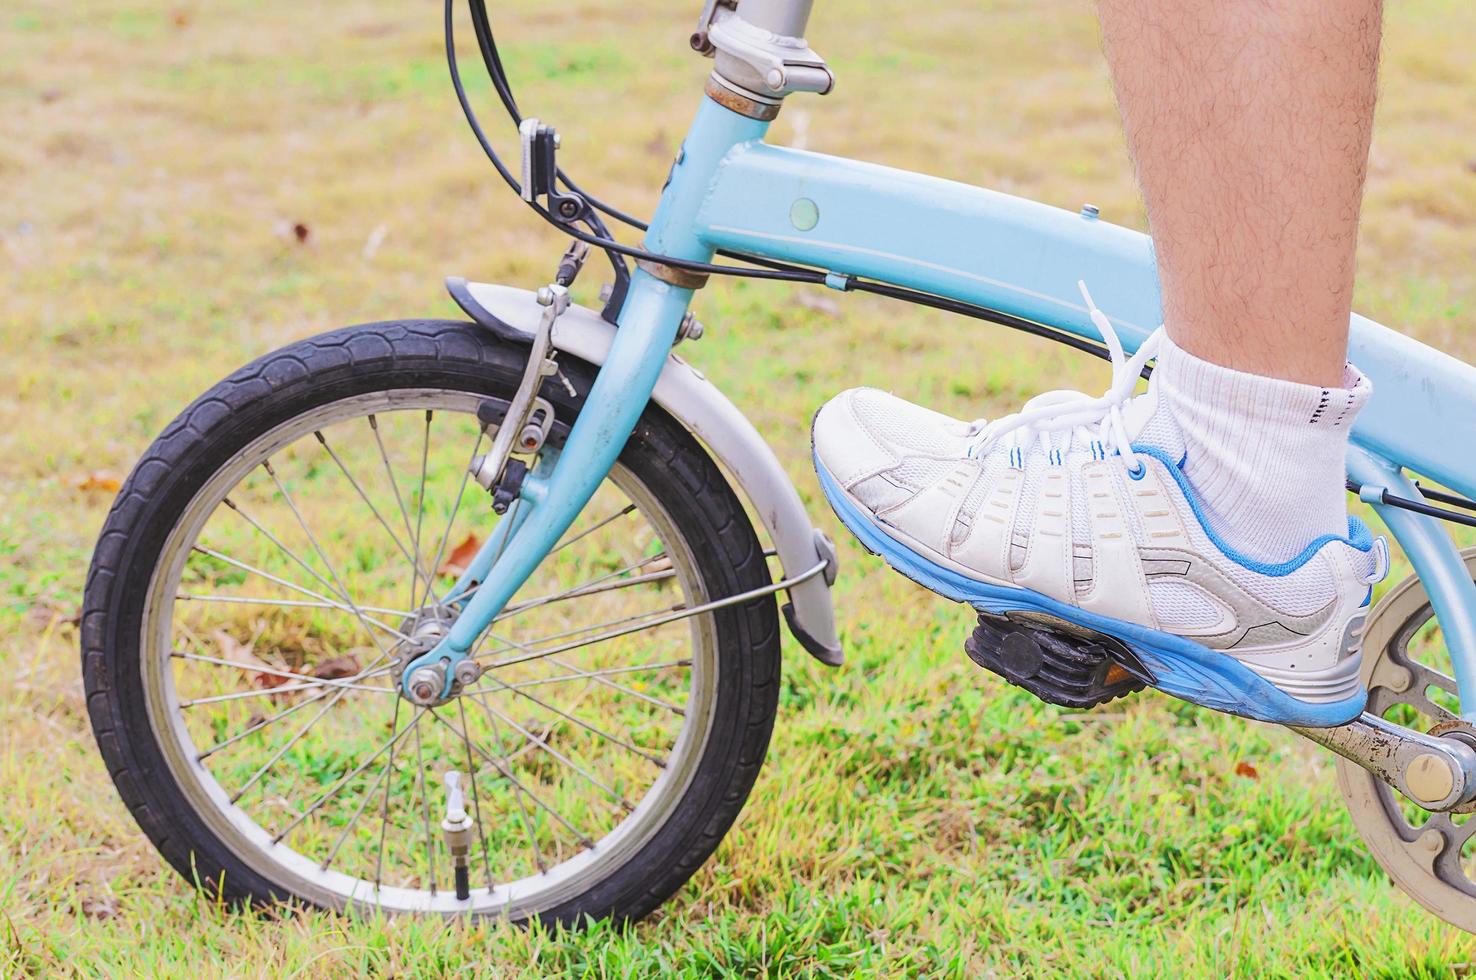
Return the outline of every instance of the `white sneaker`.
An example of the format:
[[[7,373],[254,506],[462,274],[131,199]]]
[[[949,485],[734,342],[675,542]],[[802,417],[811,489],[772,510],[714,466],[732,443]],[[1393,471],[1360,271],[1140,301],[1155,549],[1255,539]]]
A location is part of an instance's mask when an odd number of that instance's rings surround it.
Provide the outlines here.
[[[823,490],[842,521],[872,551],[921,585],[984,612],[1057,625],[1069,633],[1112,637],[1130,650],[1147,680],[1162,691],[1218,710],[1284,724],[1321,727],[1345,724],[1362,712],[1366,695],[1359,678],[1362,627],[1373,585],[1387,572],[1387,547],[1352,516],[1346,538],[1318,537],[1289,560],[1270,564],[1239,554],[1215,533],[1182,470],[1185,446],[1169,411],[1158,411],[1156,390],[1132,394],[1158,343],[1156,333],[1128,360],[1107,319],[1086,298],[1113,357],[1113,384],[1101,398],[1070,391],[1047,392],[1029,401],[1019,413],[986,423],[955,420],[873,389],[852,389],[831,400],[816,414],[813,427],[815,462]]]

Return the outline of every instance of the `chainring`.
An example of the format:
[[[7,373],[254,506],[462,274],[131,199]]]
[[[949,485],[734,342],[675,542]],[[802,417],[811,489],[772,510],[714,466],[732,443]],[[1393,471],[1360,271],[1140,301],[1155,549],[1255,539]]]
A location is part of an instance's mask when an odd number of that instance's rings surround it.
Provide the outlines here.
[[[1476,933],[1476,844],[1468,844],[1476,833],[1476,817],[1458,822],[1453,817],[1476,811],[1476,802],[1442,814],[1419,811],[1396,791],[1353,762],[1335,759],[1339,787],[1354,823],[1377,861],[1404,892],[1433,914],[1464,931]],[[1403,705],[1436,722],[1428,734],[1476,739],[1476,728],[1461,719],[1431,695],[1432,689],[1445,692],[1453,703],[1457,693],[1454,679],[1413,658],[1409,644],[1434,615],[1426,591],[1415,575],[1393,587],[1374,609],[1365,626],[1362,678],[1369,690],[1368,713],[1383,717]],[[1469,573],[1476,579],[1476,547],[1461,552]]]

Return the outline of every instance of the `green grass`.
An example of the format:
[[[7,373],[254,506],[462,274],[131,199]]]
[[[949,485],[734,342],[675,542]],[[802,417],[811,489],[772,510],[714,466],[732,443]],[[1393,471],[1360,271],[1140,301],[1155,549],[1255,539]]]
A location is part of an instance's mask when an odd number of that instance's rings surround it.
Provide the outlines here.
[[[260,0],[58,4],[13,0],[0,20],[0,342],[0,658],[7,680],[0,704],[0,904],[6,974],[293,976],[466,973],[599,976],[706,975],[1466,976],[1476,968],[1476,939],[1436,922],[1396,891],[1362,848],[1332,783],[1330,758],[1291,735],[1145,695],[1085,716],[1045,706],[977,670],[961,653],[969,617],[887,572],[847,541],[836,596],[849,664],[831,672],[787,640],[781,709],[768,762],[742,818],[717,853],[669,905],[637,927],[577,932],[235,912],[212,905],[162,864],[119,803],[92,745],[77,669],[75,617],[88,555],[111,494],[78,488],[89,474],[119,477],[179,408],[231,368],[278,345],[349,322],[454,312],[438,283],[445,274],[539,285],[563,247],[502,189],[462,125],[439,65],[439,5],[369,0],[347,7]],[[841,79],[833,96],[790,100],[774,138],[981,184],[1072,208],[1090,200],[1119,223],[1142,225],[1089,6],[1057,0],[992,6],[879,2],[821,5],[810,36]],[[1103,384],[1102,366],[985,326],[861,298],[738,283],[712,286],[697,299],[708,336],[684,352],[746,410],[786,462],[819,523],[842,538],[808,471],[806,419],[835,390],[873,383],[960,415],[991,414],[1047,387]],[[1452,0],[1392,4],[1361,254],[1360,310],[1467,359],[1475,359],[1476,212],[1476,66],[1461,41],[1476,32],[1476,9]],[[496,9],[523,105],[561,127],[567,166],[601,195],[648,213],[708,67],[683,49],[698,3],[517,2]]]

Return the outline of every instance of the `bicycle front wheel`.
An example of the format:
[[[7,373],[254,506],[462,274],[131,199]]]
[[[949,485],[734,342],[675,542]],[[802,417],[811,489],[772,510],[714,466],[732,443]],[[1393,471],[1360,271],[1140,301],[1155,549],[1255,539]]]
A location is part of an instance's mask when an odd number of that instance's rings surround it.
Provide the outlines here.
[[[643,915],[673,893],[709,856],[744,804],[765,752],[776,709],[779,642],[772,596],[675,620],[670,614],[770,584],[762,548],[734,492],[697,442],[664,412],[650,406],[592,504],[474,648],[484,674],[453,699],[426,709],[401,698],[397,676],[419,641],[454,618],[453,584],[468,557],[496,524],[486,496],[466,473],[493,433],[478,420],[478,406],[511,398],[526,355],[467,323],[412,321],[348,328],[271,353],[208,391],[162,434],[130,475],[105,524],[88,579],[81,641],[89,711],[109,772],[138,823],[178,872],[226,899],[421,913],[490,914],[561,921]],[[544,389],[566,432],[593,377],[587,365],[569,363]],[[460,773],[472,833],[448,834],[446,773]]]

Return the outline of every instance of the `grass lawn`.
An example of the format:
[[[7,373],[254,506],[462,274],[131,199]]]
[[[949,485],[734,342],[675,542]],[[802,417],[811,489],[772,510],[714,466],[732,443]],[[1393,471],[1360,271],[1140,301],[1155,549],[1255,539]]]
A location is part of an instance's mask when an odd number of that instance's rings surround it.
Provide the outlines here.
[[[707,337],[683,350],[744,409],[784,459],[819,524],[844,543],[836,598],[849,663],[839,671],[818,666],[787,636],[780,711],[767,763],[742,817],[712,859],[669,904],[638,926],[569,932],[409,920],[361,921],[323,914],[257,915],[213,906],[163,864],[120,803],[95,751],[78,674],[76,615],[89,552],[118,480],[179,408],[233,368],[279,345],[348,323],[456,313],[439,282],[446,273],[535,287],[547,280],[563,244],[501,186],[462,123],[442,66],[439,4],[392,2],[6,0],[0,25],[0,661],[9,680],[0,699],[0,973],[44,975],[341,976],[353,973],[620,976],[682,975],[1465,976],[1476,971],[1476,939],[1435,921],[1397,891],[1365,852],[1333,783],[1330,757],[1292,735],[1145,694],[1086,715],[1048,707],[976,668],[961,651],[972,617],[885,570],[845,536],[820,498],[808,460],[808,417],[835,390],[871,383],[969,418],[1008,409],[1045,387],[1105,385],[1101,363],[993,328],[874,299],[743,283],[716,284],[697,298]],[[821,3],[810,36],[840,77],[833,96],[791,98],[773,139],[977,183],[1071,208],[1092,201],[1108,220],[1143,226],[1088,2],[1047,0],[990,4]],[[1468,360],[1476,359],[1476,59],[1476,6],[1451,0],[1391,4],[1360,261],[1359,310]],[[648,214],[709,67],[685,48],[698,3],[512,0],[493,9],[523,108],[561,128],[564,165],[599,196]],[[501,126],[487,83],[477,82],[485,123]]]

